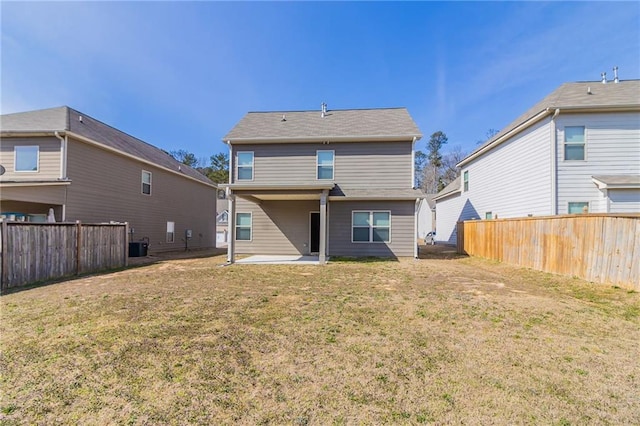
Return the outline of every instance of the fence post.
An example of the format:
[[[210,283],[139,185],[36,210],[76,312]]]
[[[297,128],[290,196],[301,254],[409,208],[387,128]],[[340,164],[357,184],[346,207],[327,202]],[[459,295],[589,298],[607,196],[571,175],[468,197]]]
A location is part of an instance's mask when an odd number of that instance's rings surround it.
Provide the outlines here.
[[[128,253],[129,233],[129,223],[125,221],[125,226],[124,247],[124,266],[128,268],[128,260],[129,258]]]
[[[1,262],[0,269],[1,267],[0,276],[0,290],[5,291],[8,284],[8,274],[7,267],[8,263],[7,256],[7,225],[6,220],[0,219],[1,231],[1,238],[0,242],[1,246],[0,248],[1,252]]]
[[[464,222],[460,221],[456,224],[457,229],[456,232],[456,245],[457,250],[456,250],[458,254],[466,254],[466,253],[464,249]]]
[[[76,224],[76,259],[76,275],[79,275],[81,272],[81,246],[82,242],[81,233],[81,221],[77,219]]]

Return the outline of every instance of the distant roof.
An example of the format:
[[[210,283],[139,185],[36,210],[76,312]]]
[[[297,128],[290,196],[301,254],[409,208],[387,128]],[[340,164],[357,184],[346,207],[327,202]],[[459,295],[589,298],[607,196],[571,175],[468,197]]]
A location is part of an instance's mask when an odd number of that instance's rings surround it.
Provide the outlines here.
[[[236,142],[299,141],[344,141],[357,139],[366,140],[405,140],[415,138],[420,139],[422,135],[406,108],[385,108],[381,109],[364,109],[328,110],[323,118],[320,110],[312,111],[285,111],[263,112],[249,112],[239,121],[222,140]]]
[[[435,208],[435,202],[434,198],[439,194],[425,194],[424,196],[426,201],[427,201],[428,206],[432,209]]]
[[[187,176],[207,184],[214,184],[208,178],[192,168],[181,163],[165,152],[158,148],[108,125],[85,114],[66,106],[54,108],[2,115],[0,117],[0,128],[3,135],[26,133],[38,133],[69,132],[79,135],[105,146]]]
[[[535,117],[545,112],[549,115],[554,113],[555,109],[566,110],[599,110],[640,109],[640,80],[628,80],[617,83],[611,82],[605,84],[598,82],[585,82],[565,83],[544,98],[505,127],[498,133],[460,162],[460,166],[477,156],[480,151],[484,151],[499,140],[505,135]]]
[[[461,180],[460,176],[459,176],[451,182],[437,194],[433,198],[434,202],[438,200],[455,193],[460,192],[461,184],[460,186]]]

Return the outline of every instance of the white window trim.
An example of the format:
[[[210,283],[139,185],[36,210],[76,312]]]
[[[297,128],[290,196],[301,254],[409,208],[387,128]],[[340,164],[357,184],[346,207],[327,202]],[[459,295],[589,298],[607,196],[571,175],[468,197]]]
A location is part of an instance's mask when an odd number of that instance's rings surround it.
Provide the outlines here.
[[[175,222],[171,221],[167,221],[166,239],[166,243],[175,243]],[[169,230],[170,228],[169,224],[171,224],[172,231]],[[169,238],[170,233],[171,235],[171,241]]]
[[[146,170],[142,170],[141,175],[141,191],[142,195],[149,196],[151,196],[153,191],[152,186],[153,188],[153,183],[152,172]],[[149,173],[149,194],[144,193],[144,184],[145,186],[144,177],[145,173]]]
[[[587,205],[587,209],[588,209],[586,213],[590,213],[591,211],[591,202],[587,201],[577,201],[573,200],[575,201],[568,201],[567,204],[567,214],[584,214],[583,212],[579,213],[571,213],[569,212],[570,206],[570,204],[575,203],[575,204],[579,203],[582,204],[586,203]]]
[[[465,170],[464,172],[463,170],[462,181],[462,192],[468,192],[469,190],[469,170]],[[466,189],[465,186],[465,182],[466,184]]]
[[[335,174],[335,150],[316,150],[316,180],[323,181],[334,180]],[[332,174],[331,178],[325,179],[320,179],[319,176],[319,166],[320,168],[319,159],[319,153],[321,153],[322,152],[328,152],[332,153],[332,162],[331,164]]]
[[[255,177],[255,156],[254,151],[240,151],[236,152],[236,181],[241,181],[245,182],[249,181],[253,181]],[[239,158],[240,154],[251,154],[252,156],[251,169],[251,179],[240,179],[239,176],[239,168],[240,170]],[[247,168],[249,166],[242,166],[243,168]]]
[[[567,162],[571,163],[578,162],[583,162],[587,161],[587,130],[586,126],[582,125],[578,125],[574,126],[572,125],[568,125],[563,127],[563,135],[562,154],[563,162]],[[581,144],[577,143],[568,143],[566,140],[566,128],[570,128],[572,127],[579,127],[583,128],[583,141]],[[579,160],[574,160],[566,159],[566,145],[583,145],[583,159]]]
[[[235,226],[234,233],[234,240],[238,242],[252,242],[253,238],[253,227],[252,212],[236,212],[235,215],[236,215],[235,219],[234,228]],[[238,240],[237,235],[238,235],[237,230],[240,226],[238,224],[238,215],[241,214],[249,214],[250,216],[250,223],[249,227],[250,231],[250,239],[248,240]]]
[[[39,164],[40,156],[40,152],[39,145],[18,145],[14,146],[14,172],[19,173],[38,173],[40,170]],[[17,148],[31,148],[29,147],[33,147],[37,148],[36,155],[36,170],[18,170],[17,167]]]
[[[355,244],[390,244],[392,240],[392,216],[390,210],[352,210],[351,231],[351,242]],[[369,219],[370,223],[369,228],[369,241],[354,241],[353,237],[354,221],[353,222],[354,213],[369,213]],[[373,213],[389,213],[389,237],[388,241],[373,241],[373,228],[388,228],[386,227],[375,227],[373,224]],[[360,228],[364,228],[364,226],[357,226]]]

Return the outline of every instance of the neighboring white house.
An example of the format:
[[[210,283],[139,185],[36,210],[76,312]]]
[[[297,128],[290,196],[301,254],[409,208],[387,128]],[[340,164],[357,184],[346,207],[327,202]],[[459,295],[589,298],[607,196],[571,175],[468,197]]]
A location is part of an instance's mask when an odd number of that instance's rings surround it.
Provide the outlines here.
[[[620,213],[640,212],[640,80],[619,81],[613,82],[584,82],[563,84],[459,163],[461,176],[435,196],[437,240],[455,244],[455,223],[460,220],[485,219],[581,213]]]
[[[418,239],[424,239],[429,232],[435,230],[435,203],[433,200],[436,194],[425,194],[425,198],[421,200],[418,210]]]

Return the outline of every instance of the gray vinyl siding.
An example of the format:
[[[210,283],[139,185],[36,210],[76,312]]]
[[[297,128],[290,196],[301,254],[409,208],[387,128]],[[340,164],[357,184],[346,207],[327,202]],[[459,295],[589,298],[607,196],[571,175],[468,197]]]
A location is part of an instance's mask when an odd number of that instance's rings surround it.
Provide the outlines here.
[[[314,200],[294,201],[262,201],[259,205],[237,197],[235,213],[252,213],[252,241],[235,241],[236,254],[309,254],[310,223],[310,212],[319,212],[319,201]]]
[[[340,186],[352,188],[407,188],[412,186],[412,141],[405,142],[372,142],[313,144],[271,144],[237,145],[233,146],[232,166],[234,182],[246,182],[237,180],[236,156],[237,152],[254,151],[254,174],[252,184],[291,184],[297,182],[316,182],[316,150],[335,150],[334,163],[334,182]]]
[[[54,137],[35,137],[5,138],[3,137],[0,144],[0,164],[5,167],[5,173],[1,179],[4,180],[49,180],[61,178],[61,144],[60,140]],[[35,145],[39,146],[39,157],[38,172],[15,172],[15,161],[14,150],[15,146],[32,146]]]
[[[595,114],[583,114],[559,115],[557,119],[558,191],[558,214],[567,214],[569,202],[590,202],[590,212],[606,212],[606,204],[598,201],[601,197],[601,193],[592,180],[593,175],[640,174],[640,113],[605,113]],[[564,161],[564,130],[565,126],[585,126],[585,161]]]
[[[215,247],[216,189],[146,164],[69,138],[67,173],[72,182],[67,191],[66,210],[66,221],[101,222],[116,221],[129,223],[134,232],[132,240],[139,240],[144,237],[149,238],[151,252],[185,250],[184,232],[191,228],[193,237],[189,241],[189,248],[202,248]],[[152,188],[150,196],[141,193],[141,174],[143,169],[152,173]],[[175,243],[166,243],[166,225],[168,221],[175,222]]]
[[[549,118],[525,130],[506,142],[493,149],[490,153],[479,158],[462,168],[462,173],[469,171],[469,191],[462,191],[462,197],[468,200],[465,209],[476,218],[485,218],[485,213],[490,212],[499,218],[520,217],[529,215],[551,215],[551,174],[551,157],[552,153],[550,139],[551,128]]]
[[[351,256],[410,257],[414,256],[414,248],[416,243],[414,214],[415,210],[415,201],[368,201],[348,202],[333,202],[329,204],[329,241],[328,248],[330,256]],[[367,211],[391,211],[391,237],[389,243],[351,243],[352,227],[352,214],[354,210]]]

